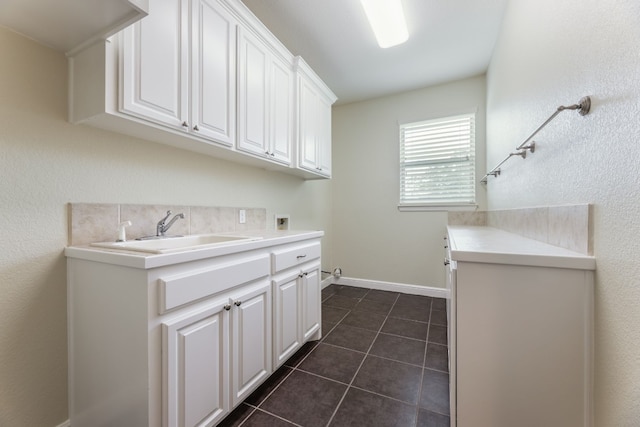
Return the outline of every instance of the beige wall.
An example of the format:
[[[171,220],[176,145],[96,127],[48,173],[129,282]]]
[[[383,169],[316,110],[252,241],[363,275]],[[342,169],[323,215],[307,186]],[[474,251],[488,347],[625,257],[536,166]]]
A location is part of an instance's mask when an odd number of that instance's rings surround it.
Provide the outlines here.
[[[0,248],[0,426],[56,426],[67,419],[66,269],[63,249],[67,242],[67,202],[158,204],[205,206],[263,207],[267,209],[267,224],[272,225],[274,213],[290,214],[294,229],[325,229],[324,249],[330,248],[330,181],[303,181],[295,177],[230,163],[84,126],[70,125],[66,120],[66,60],[63,54],[50,50],[7,30],[0,28],[0,206],[1,235]],[[331,266],[330,251],[325,249],[323,262]]]
[[[502,30],[488,73],[487,108],[487,165],[490,169],[551,114],[557,106],[576,103],[583,95],[592,95],[592,112],[583,118],[574,112],[564,112],[536,137],[537,149],[525,162],[515,159],[505,165],[500,178],[488,180],[488,202],[491,209],[582,203],[594,203],[594,253],[597,259],[595,301],[595,426],[636,426],[640,419],[640,178],[640,166],[637,141],[640,134],[640,5],[636,0],[610,1],[606,2],[570,0],[520,0],[509,4]]]
[[[398,144],[399,124],[477,110],[476,123],[477,164],[484,165],[485,77],[481,76],[450,83],[363,102],[334,107],[333,112],[333,255],[334,267],[341,266],[344,277],[438,287],[444,287],[444,277],[442,240],[447,222],[447,212],[399,212],[397,208],[399,200],[399,154]],[[485,207],[484,187],[478,186],[478,199],[481,209]]]

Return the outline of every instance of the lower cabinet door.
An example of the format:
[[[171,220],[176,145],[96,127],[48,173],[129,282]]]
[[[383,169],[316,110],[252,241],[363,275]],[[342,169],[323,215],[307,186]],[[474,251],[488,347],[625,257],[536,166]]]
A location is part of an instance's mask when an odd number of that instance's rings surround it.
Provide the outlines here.
[[[314,335],[320,331],[321,325],[321,286],[320,265],[319,263],[306,269],[303,274],[302,281],[303,320],[303,343],[312,338],[315,339],[320,339],[319,333],[315,338]]]
[[[277,368],[296,352],[302,345],[300,329],[301,321],[301,313],[299,301],[301,300],[301,292],[300,279],[301,273],[294,272],[288,275],[280,277],[273,281],[274,297],[274,347],[275,367]]]
[[[218,423],[230,410],[228,395],[229,379],[229,322],[228,299],[193,312],[180,318],[163,323],[163,427],[171,427],[212,426]]]
[[[236,405],[242,401],[261,383],[272,373],[272,313],[271,290],[269,280],[265,279],[254,286],[243,287],[242,293],[233,296],[232,317],[232,344],[231,361],[232,383],[232,406]]]

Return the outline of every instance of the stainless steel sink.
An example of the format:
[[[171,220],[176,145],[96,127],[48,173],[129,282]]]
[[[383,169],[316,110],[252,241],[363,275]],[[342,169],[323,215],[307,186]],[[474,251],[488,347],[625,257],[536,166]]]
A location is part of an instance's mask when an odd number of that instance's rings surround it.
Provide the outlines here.
[[[262,237],[252,237],[232,235],[216,234],[203,234],[201,235],[193,235],[181,237],[161,238],[149,240],[133,240],[122,242],[104,242],[92,243],[91,246],[109,249],[115,249],[159,254],[200,249],[262,239]]]

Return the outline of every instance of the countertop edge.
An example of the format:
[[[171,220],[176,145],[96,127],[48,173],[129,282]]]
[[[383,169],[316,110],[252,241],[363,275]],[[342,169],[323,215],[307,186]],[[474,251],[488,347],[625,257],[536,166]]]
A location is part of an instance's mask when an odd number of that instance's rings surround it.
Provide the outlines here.
[[[325,231],[306,231],[302,230],[281,232],[273,231],[255,231],[242,233],[254,237],[262,237],[262,239],[242,242],[217,247],[213,247],[162,254],[150,254],[133,251],[115,250],[89,246],[69,246],[65,248],[64,253],[67,258],[79,259],[142,269],[148,269],[228,255],[279,245],[323,237]]]
[[[530,266],[590,270],[596,270],[596,261],[595,257],[578,253],[502,230],[489,227],[465,226],[448,226],[447,230],[451,252],[451,258],[455,261]],[[500,246],[506,243],[510,246],[507,250]]]

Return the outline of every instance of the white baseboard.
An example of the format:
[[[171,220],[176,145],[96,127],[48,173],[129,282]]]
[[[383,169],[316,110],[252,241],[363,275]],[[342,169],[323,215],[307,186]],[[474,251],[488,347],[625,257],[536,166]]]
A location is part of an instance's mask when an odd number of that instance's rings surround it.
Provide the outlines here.
[[[443,288],[409,284],[396,283],[363,279],[343,277],[335,279],[333,275],[322,281],[322,287],[323,289],[330,284],[335,284],[389,291],[398,292],[407,294],[420,295],[446,299],[450,298],[450,293],[449,289]]]
[[[334,276],[332,275],[329,276],[321,281],[321,289],[323,289],[335,282]]]
[[[70,420],[67,420],[57,426],[55,427],[70,427],[71,423],[70,425]]]

